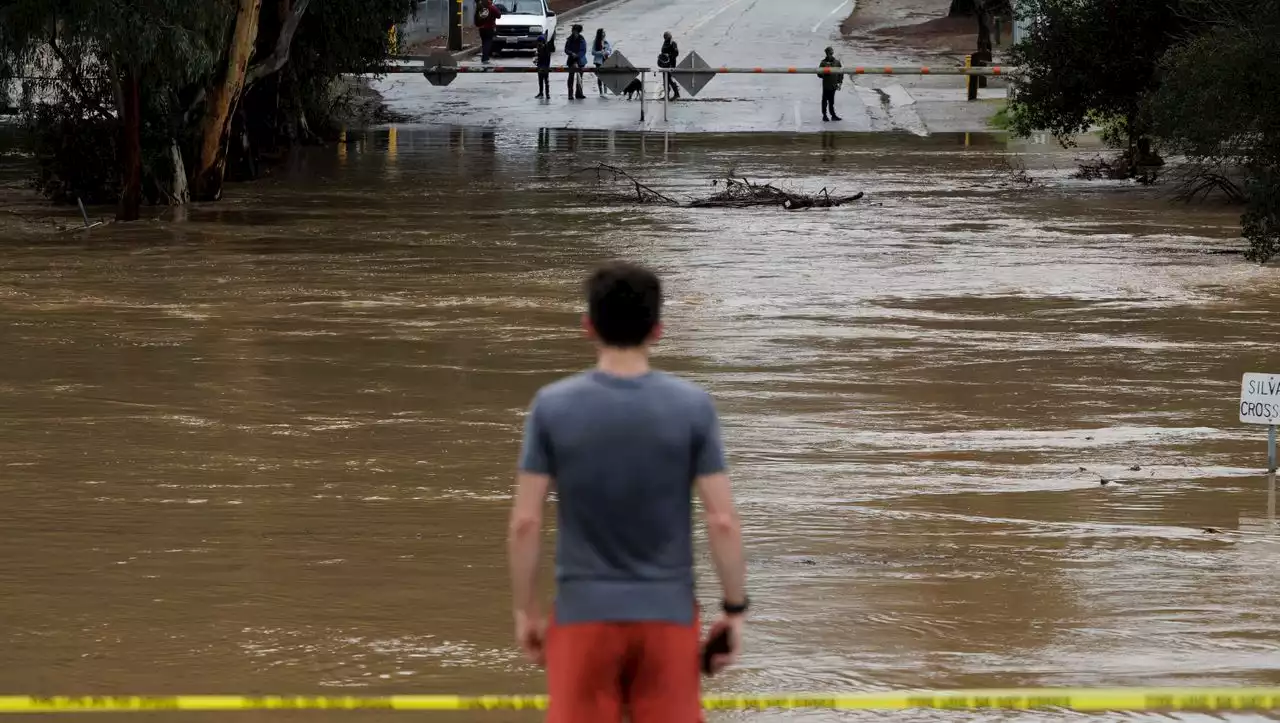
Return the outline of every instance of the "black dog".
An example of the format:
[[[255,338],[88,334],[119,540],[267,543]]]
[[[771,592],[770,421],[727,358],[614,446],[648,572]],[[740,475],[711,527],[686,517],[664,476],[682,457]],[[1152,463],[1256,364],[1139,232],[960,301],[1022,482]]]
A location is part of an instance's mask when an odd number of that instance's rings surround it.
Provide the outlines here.
[[[627,98],[627,100],[632,100],[635,95],[643,92],[643,87],[641,79],[638,78],[634,80],[624,88],[623,93]]]

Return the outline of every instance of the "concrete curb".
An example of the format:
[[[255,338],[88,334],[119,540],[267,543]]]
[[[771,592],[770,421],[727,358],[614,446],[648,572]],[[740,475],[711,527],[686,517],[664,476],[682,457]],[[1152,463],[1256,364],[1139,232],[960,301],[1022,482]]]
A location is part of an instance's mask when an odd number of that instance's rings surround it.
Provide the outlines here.
[[[578,7],[556,14],[558,33],[561,21],[572,20],[579,16],[595,10],[603,9],[628,0],[594,0]],[[453,54],[453,58],[459,61],[471,58],[478,54],[481,50],[478,46],[466,48]]]

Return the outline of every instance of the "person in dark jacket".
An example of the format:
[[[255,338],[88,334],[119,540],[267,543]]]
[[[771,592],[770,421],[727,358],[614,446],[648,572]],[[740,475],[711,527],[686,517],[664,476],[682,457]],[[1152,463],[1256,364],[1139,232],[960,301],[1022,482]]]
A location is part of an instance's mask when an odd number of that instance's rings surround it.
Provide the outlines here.
[[[496,22],[502,15],[501,11],[492,0],[477,0],[474,21],[481,39],[482,63],[490,63],[493,41],[496,34]]]
[[[551,93],[549,79],[552,54],[555,52],[554,42],[543,33],[539,36],[535,50],[535,65],[538,69],[539,92],[536,99],[550,98]]]
[[[834,102],[837,91],[843,86],[843,74],[829,73],[819,73],[819,77],[822,78],[823,87],[822,96],[822,112],[823,122],[843,120],[836,114]],[[819,68],[841,69],[842,63],[835,57],[833,48],[827,47],[825,51],[825,58],[820,62]]]
[[[667,69],[676,67],[679,56],[678,44],[674,41],[670,32],[664,34],[664,42],[658,60],[658,67]],[[673,77],[669,74],[667,79],[669,94],[672,99],[679,99],[680,96],[679,89]]]
[[[582,33],[583,25],[574,24],[571,34],[565,43],[564,49],[567,57],[568,75],[568,91],[570,99],[585,99],[582,84],[582,70],[587,64],[588,43]]]

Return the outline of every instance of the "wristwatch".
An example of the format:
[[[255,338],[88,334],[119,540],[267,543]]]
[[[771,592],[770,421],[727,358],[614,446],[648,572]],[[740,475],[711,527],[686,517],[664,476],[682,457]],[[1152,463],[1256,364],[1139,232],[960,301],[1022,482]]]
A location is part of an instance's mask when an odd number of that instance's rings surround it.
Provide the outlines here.
[[[731,603],[726,600],[722,600],[722,609],[725,614],[730,615],[741,615],[747,612],[750,604],[750,599],[744,595],[743,601],[739,604]]]

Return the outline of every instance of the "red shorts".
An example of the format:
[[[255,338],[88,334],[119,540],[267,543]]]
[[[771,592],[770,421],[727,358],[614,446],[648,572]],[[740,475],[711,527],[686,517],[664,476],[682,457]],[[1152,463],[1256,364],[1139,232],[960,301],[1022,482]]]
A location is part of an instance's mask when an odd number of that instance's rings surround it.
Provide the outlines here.
[[[545,652],[550,700],[547,723],[622,723],[624,716],[629,723],[700,723],[702,719],[700,683],[700,640],[699,627],[696,621],[688,625],[660,622],[552,624],[547,635]]]

